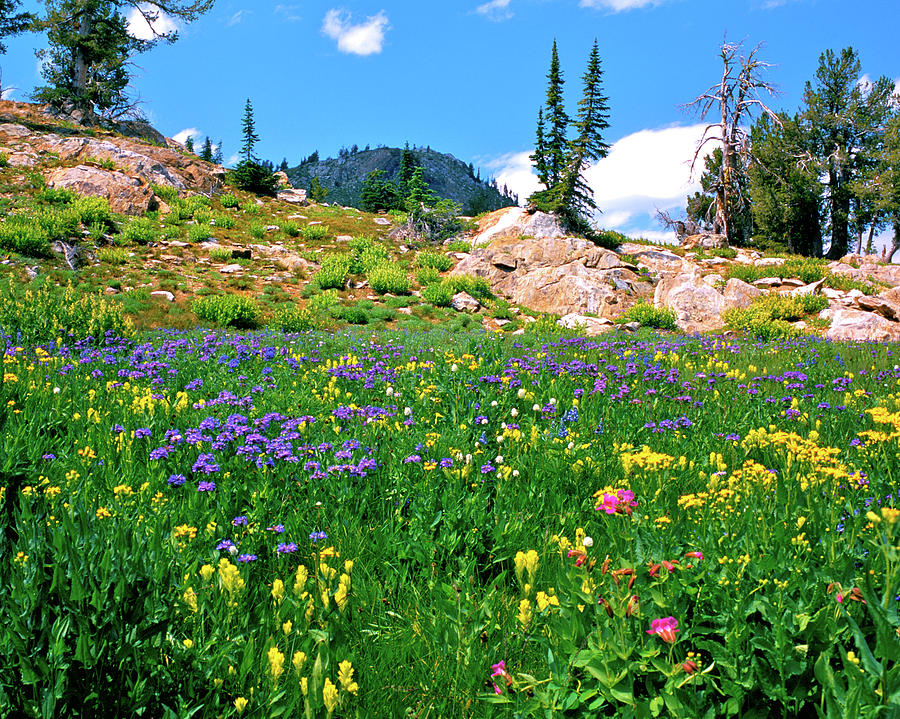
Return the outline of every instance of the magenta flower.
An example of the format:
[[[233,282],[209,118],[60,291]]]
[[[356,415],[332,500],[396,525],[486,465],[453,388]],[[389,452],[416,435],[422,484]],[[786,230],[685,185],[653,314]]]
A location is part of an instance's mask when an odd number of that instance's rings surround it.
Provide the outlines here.
[[[671,644],[676,641],[676,633],[678,631],[678,621],[673,617],[654,619],[651,623],[651,629],[646,632],[651,635],[655,634],[664,641]]]

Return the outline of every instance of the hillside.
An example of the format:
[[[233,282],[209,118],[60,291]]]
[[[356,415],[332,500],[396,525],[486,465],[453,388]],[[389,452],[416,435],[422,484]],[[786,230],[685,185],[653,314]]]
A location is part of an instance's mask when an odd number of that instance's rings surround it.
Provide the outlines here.
[[[392,181],[399,171],[403,149],[382,147],[370,150],[343,151],[339,157],[305,162],[286,171],[294,187],[308,189],[313,177],[317,177],[322,186],[328,190],[327,202],[359,208],[361,188],[367,176],[374,170],[383,170]],[[462,205],[464,214],[473,215],[514,205],[514,200],[491,182],[480,179],[473,168],[452,155],[438,152],[429,148],[415,148],[411,150],[414,157],[414,164],[423,167],[425,179],[432,191],[440,197],[452,200]]]

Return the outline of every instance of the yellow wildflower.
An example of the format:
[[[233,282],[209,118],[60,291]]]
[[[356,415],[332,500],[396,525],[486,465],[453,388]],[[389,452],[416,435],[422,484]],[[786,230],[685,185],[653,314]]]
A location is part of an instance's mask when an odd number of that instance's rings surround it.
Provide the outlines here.
[[[300,673],[305,662],[307,657],[305,653],[301,651],[297,651],[293,656],[292,660],[292,664],[298,674]]]
[[[308,696],[308,677],[302,677],[300,681],[301,692],[304,696]]]
[[[185,591],[183,595],[183,600],[189,607],[192,611],[196,613],[198,611],[197,596],[196,592],[194,591],[192,587],[188,587]]]
[[[194,644],[192,640],[190,639],[183,639],[183,644],[185,648],[190,649],[192,648]]]
[[[349,693],[354,694],[358,691],[358,684],[353,679],[354,670],[350,661],[347,660],[340,662],[338,678],[340,684],[343,689]]]
[[[243,589],[245,583],[240,574],[239,569],[226,558],[221,558],[219,564],[219,574],[222,582],[223,588],[233,595]]]
[[[235,708],[238,714],[239,715],[243,713],[249,702],[250,701],[243,697],[237,697],[234,702]]]
[[[99,507],[96,511],[96,517],[99,519],[107,518],[111,516],[111,513],[104,507]]]
[[[215,568],[211,565],[207,564],[202,567],[199,572],[204,581],[209,581],[211,577],[215,572]]]
[[[531,602],[527,599],[522,599],[519,605],[519,611],[517,617],[518,621],[522,624],[523,628],[527,628],[531,621],[532,615]]]
[[[289,619],[288,621],[284,622],[282,626],[283,633],[287,636],[291,635],[292,627],[292,623]]]
[[[280,578],[276,578],[273,583],[271,594],[276,604],[280,604],[283,599],[284,595],[284,583]]]
[[[302,593],[308,580],[308,571],[304,565],[299,565],[296,572],[294,585],[293,586],[293,591],[296,596]]]
[[[347,602],[349,594],[351,581],[349,574],[342,574],[340,578],[338,590],[335,592],[334,599],[338,606],[339,610],[343,611]]]
[[[323,700],[326,709],[329,714],[332,714],[337,706],[338,698],[338,690],[335,684],[332,683],[330,679],[326,677],[324,682],[323,691]]]
[[[284,663],[285,657],[275,645],[268,650],[267,655],[269,663],[270,673],[276,683],[284,671]]]

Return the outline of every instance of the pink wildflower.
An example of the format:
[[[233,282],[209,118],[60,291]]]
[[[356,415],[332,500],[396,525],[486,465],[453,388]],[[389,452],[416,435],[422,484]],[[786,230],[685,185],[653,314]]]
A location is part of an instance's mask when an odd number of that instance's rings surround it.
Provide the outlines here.
[[[675,635],[678,630],[678,621],[673,617],[654,619],[651,623],[651,629],[646,631],[649,634],[655,634],[668,643],[673,643],[677,640]]]

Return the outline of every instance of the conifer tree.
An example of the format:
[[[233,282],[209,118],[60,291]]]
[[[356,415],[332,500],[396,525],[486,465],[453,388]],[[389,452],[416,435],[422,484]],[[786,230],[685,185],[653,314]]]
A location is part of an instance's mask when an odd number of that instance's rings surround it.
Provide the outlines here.
[[[6,48],[3,39],[23,32],[29,28],[34,20],[34,16],[26,12],[19,12],[20,0],[0,0],[0,54],[5,54]]]
[[[193,136],[189,135],[186,139],[184,145],[186,150],[191,153],[195,153],[195,148]]]
[[[422,204],[429,206],[433,205],[438,198],[430,188],[424,178],[424,168],[420,166],[415,166],[412,176],[407,185],[406,203],[408,207],[416,207]]]
[[[317,176],[313,176],[308,191],[308,196],[311,201],[316,202],[323,202],[327,196],[328,190],[322,186]]]
[[[535,168],[539,181],[546,186],[549,184],[548,175],[548,163],[545,136],[545,124],[543,114],[543,108],[539,108],[538,120],[536,134],[536,140],[535,151],[529,158],[532,162]]]
[[[570,119],[564,107],[563,91],[564,81],[560,67],[556,40],[553,41],[550,70],[547,76],[548,82],[546,106],[546,120],[549,124],[546,140],[545,151],[547,170],[547,175],[550,185],[555,185],[560,181],[567,165],[567,152],[568,146],[567,135]]]
[[[200,155],[201,159],[208,162],[212,162],[213,156],[212,144],[209,136],[206,136]]]
[[[244,115],[242,119],[242,145],[240,151],[243,161],[249,163],[258,161],[254,154],[254,149],[259,140],[259,137],[256,131],[251,100],[248,98],[245,104]]]
[[[223,154],[223,142],[221,138],[215,148],[215,151],[213,157],[213,162],[216,164],[221,165],[224,163]]]
[[[407,141],[401,155],[401,161],[398,173],[398,179],[402,193],[407,194],[407,187],[414,174],[414,157],[410,149]]]

